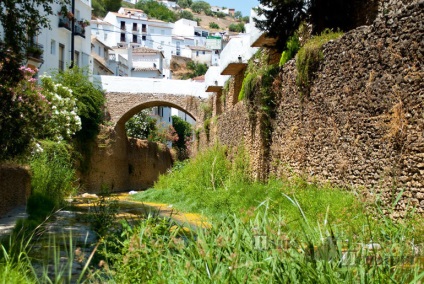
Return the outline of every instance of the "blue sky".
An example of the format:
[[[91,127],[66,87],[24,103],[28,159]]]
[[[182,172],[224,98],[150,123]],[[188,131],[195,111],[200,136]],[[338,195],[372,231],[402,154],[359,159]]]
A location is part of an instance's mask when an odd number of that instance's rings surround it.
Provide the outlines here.
[[[245,16],[249,16],[250,14],[250,9],[259,5],[259,1],[257,0],[232,0],[234,1],[228,0],[205,0],[205,2],[207,2],[212,6],[218,6],[230,8],[234,8],[237,11],[241,11],[244,17]]]

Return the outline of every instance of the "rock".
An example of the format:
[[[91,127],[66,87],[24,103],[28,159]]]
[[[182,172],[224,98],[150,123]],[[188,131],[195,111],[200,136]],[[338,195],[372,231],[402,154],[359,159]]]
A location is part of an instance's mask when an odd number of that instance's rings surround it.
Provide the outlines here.
[[[371,241],[371,243],[363,245],[363,248],[370,250],[379,250],[381,249],[381,245],[377,243],[372,243]]]
[[[85,193],[80,196],[83,198],[97,198],[99,197],[95,194],[93,194]]]

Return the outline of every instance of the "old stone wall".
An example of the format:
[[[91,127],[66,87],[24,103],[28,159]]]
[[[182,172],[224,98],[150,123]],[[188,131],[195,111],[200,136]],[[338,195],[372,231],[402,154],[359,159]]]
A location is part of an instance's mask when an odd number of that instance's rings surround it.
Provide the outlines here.
[[[424,119],[423,110],[424,88],[424,2],[410,4],[399,12],[397,6],[377,19],[372,25],[360,27],[345,34],[341,39],[330,42],[324,46],[324,59],[312,84],[310,96],[301,96],[296,85],[296,71],[294,59],[286,64],[273,84],[276,89],[276,116],[272,123],[272,141],[269,147],[269,156],[265,155],[267,146],[261,140],[258,129],[258,119],[250,118],[242,101],[233,106],[227,102],[223,113],[216,119],[217,127],[211,137],[228,146],[238,145],[242,140],[251,154],[251,164],[257,177],[273,174],[280,176],[304,175],[322,182],[362,189],[371,194],[381,194],[386,203],[392,202],[403,189],[403,198],[396,209],[402,211],[408,202],[417,208],[419,212],[424,212]],[[226,97],[231,101],[234,96],[233,79]]]
[[[19,166],[5,165],[0,165],[0,217],[4,216],[7,212],[20,205],[25,205],[31,191],[31,179],[29,169],[24,167]]]
[[[146,140],[142,140],[130,138],[128,141],[128,161],[129,183],[129,189],[137,190],[150,188],[158,178],[160,174],[164,174],[173,164],[173,159],[169,149],[165,144],[150,142]]]
[[[91,159],[88,172],[81,174],[81,183],[85,192],[98,193],[103,189],[107,189],[111,192],[118,192],[145,189],[153,185],[159,175],[171,167],[173,163],[173,158],[170,151],[165,145],[134,139],[128,139],[125,133],[125,129],[104,127],[98,136],[96,142],[92,146],[91,155]]]

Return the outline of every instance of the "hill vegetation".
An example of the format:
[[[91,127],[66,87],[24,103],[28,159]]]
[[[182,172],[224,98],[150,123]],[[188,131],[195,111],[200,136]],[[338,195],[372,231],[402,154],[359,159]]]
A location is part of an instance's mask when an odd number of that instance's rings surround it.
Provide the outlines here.
[[[149,17],[161,20],[167,22],[174,22],[180,19],[186,19],[196,21],[200,27],[213,31],[222,30],[227,30],[231,32],[245,32],[244,24],[249,22],[249,16],[243,16],[240,11],[236,11],[233,17],[222,12],[212,12],[210,4],[204,1],[180,0],[176,2],[182,9],[176,10],[167,8],[166,6],[154,0],[141,0],[136,4],[134,5],[130,3],[118,0],[92,0],[93,11],[93,15],[97,17],[104,17],[108,11],[117,12],[121,6],[143,10]]]

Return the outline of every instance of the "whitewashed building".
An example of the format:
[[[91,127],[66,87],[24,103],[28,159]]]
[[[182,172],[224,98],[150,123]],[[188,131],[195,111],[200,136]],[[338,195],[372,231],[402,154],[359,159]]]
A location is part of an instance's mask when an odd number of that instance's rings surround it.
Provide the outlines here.
[[[162,4],[171,9],[178,9],[180,8],[178,4],[177,5],[177,1],[167,0],[158,0],[156,1]]]
[[[158,50],[151,49],[146,47],[141,47],[137,48],[132,48],[132,58],[131,75],[132,77],[151,78],[164,78],[163,69],[163,59],[164,57],[162,52]]]
[[[91,55],[91,31],[89,25],[89,21],[91,17],[91,0],[75,0],[74,14],[71,13],[72,9],[70,5],[61,5],[57,3],[52,3],[53,14],[49,18],[51,29],[41,29],[38,35],[31,40],[31,45],[35,48],[30,50],[27,66],[34,67],[39,68],[39,74],[48,73],[54,70],[64,70],[69,67],[76,66],[85,67],[92,71],[93,62]],[[74,34],[72,34],[72,17],[74,20]]]
[[[209,66],[211,65],[212,59],[212,50],[206,48],[201,46],[191,46],[187,47],[191,50],[191,59],[194,61],[198,63],[206,64]]]
[[[91,55],[93,59],[93,74],[96,75],[114,75],[114,70],[109,69],[109,52],[113,50],[112,49],[106,45],[100,40],[95,36],[91,35]]]

